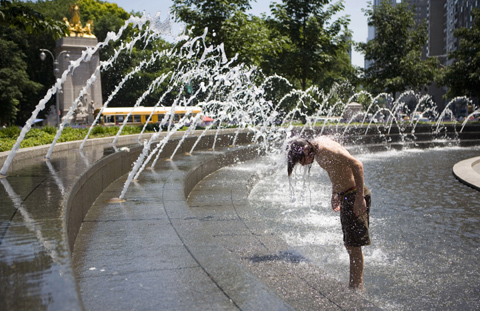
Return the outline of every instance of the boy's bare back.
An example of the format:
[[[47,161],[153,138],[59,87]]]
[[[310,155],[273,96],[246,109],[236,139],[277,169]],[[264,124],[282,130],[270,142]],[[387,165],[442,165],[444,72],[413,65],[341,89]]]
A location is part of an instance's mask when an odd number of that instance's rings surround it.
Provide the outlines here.
[[[315,149],[317,149],[315,159],[317,162],[328,174],[332,184],[332,191],[339,193],[356,186],[354,175],[352,169],[351,170],[352,165],[358,165],[356,159],[352,157],[346,149],[338,143],[326,137],[319,137],[312,141],[311,142]]]

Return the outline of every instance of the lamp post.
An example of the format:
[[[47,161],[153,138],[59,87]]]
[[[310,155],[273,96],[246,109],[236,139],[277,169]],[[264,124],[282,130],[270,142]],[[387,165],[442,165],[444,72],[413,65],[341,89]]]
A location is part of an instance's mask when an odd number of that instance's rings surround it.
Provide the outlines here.
[[[53,53],[47,49],[40,49],[41,53],[40,54],[40,58],[43,62],[46,58],[46,56],[45,52],[49,53],[51,56],[53,60],[53,72],[56,80],[58,78],[59,72],[59,64],[58,60],[61,55],[65,53],[65,58],[68,60],[70,57],[69,52],[71,51],[62,51],[55,57]],[[59,99],[58,92],[55,97],[56,97],[56,108],[57,128],[60,124],[60,120],[59,113],[60,115],[59,104]]]

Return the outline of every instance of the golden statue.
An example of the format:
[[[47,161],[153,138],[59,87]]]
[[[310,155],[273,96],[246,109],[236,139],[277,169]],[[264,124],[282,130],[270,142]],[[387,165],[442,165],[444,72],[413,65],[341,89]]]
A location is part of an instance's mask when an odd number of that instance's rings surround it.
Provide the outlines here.
[[[79,6],[75,2],[75,4],[70,6],[69,10],[73,16],[69,22],[65,16],[63,19],[67,26],[70,32],[70,37],[76,37],[95,38],[92,32],[93,30],[93,21],[91,20],[87,21],[85,27],[83,27],[80,18],[80,10]]]

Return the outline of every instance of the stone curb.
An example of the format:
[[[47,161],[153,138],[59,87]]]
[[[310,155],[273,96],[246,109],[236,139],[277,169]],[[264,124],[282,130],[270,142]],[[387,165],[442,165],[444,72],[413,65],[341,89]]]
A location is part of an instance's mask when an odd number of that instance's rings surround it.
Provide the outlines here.
[[[115,178],[126,174],[142,147],[134,147],[129,153],[121,152],[105,157],[107,150],[102,147],[111,144],[112,137],[87,141],[89,148],[101,150],[99,155],[95,150],[85,158],[78,150],[81,142],[58,143],[47,170],[41,159],[46,153],[49,146],[20,149],[7,173],[12,175],[2,181],[5,191],[0,193],[0,201],[3,213],[0,225],[0,261],[2,265],[0,272],[3,276],[0,285],[0,301],[4,302],[5,310],[33,309],[46,308],[53,310],[82,310],[83,306],[78,294],[69,256],[81,223],[93,201]],[[17,242],[19,247],[29,245],[30,254],[26,257],[20,252],[25,258],[16,263],[15,258]],[[138,145],[138,135],[120,136],[118,146],[133,144]],[[216,145],[227,147],[236,130],[223,130],[223,140]],[[179,152],[188,152],[197,137],[187,139]],[[465,142],[478,140],[478,133],[474,132],[465,137]],[[214,135],[206,135],[203,139],[206,145],[213,143]],[[4,162],[9,152],[1,152],[0,163]],[[185,185],[184,192],[195,185]],[[202,131],[195,131],[195,135],[201,135]],[[73,162],[69,165],[68,158],[73,158]],[[176,137],[185,135],[181,131]],[[171,145],[177,144],[177,139]],[[20,286],[21,290],[14,290]],[[103,172],[115,172],[111,174]]]
[[[455,164],[453,168],[453,173],[456,178],[463,183],[477,190],[480,190],[480,157],[473,157],[475,158],[466,159]]]
[[[120,152],[112,153],[111,147],[104,148],[106,139],[93,142],[81,152],[77,149],[82,142],[72,142],[59,144],[48,162],[44,158],[48,146],[20,149],[8,171],[8,177],[1,179],[0,196],[1,213],[0,224],[0,267],[0,301],[2,301],[2,310],[28,310],[39,309],[62,310],[83,310],[82,302],[79,296],[70,257],[79,228],[91,205],[99,194],[112,182],[130,171],[132,165],[143,147],[138,144],[137,135],[130,135],[119,142],[117,147],[134,143],[129,152]],[[198,131],[195,135],[185,138],[179,150],[177,146],[184,133],[174,134],[164,149],[163,158],[168,157],[176,150],[180,153],[189,152],[203,131]],[[229,145],[237,131],[226,130],[217,136],[216,147],[221,148]],[[211,146],[216,135],[203,135],[198,150]],[[238,135],[237,144],[249,143],[249,133],[245,132]],[[0,159],[2,164],[9,152],[4,152]]]

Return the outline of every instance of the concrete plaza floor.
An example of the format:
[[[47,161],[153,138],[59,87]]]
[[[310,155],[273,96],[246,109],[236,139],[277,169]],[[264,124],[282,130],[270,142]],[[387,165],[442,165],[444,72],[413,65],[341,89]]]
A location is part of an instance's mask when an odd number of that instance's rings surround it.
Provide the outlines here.
[[[117,179],[94,203],[86,217],[76,241],[74,255],[74,269],[86,310],[378,310],[366,297],[353,292],[344,284],[339,283],[300,254],[295,252],[275,233],[258,220],[254,209],[249,206],[248,197],[255,171],[235,171],[227,167],[209,175],[194,188],[187,201],[184,194],[184,179],[190,171],[212,156],[213,152],[197,152],[193,155],[176,156],[173,161],[163,161],[153,170],[145,171],[138,182],[131,186],[124,203],[107,203],[108,199],[119,195],[125,178]]]
[[[328,276],[300,254],[292,251],[286,243],[256,218],[247,198],[255,172],[233,173],[227,167],[201,181],[191,193],[188,203],[186,197],[201,179],[213,171],[208,165],[224,166],[222,156],[231,155],[231,160],[241,156],[246,150],[227,147],[235,134],[227,132],[220,140],[224,145],[215,152],[197,151],[192,155],[184,155],[196,139],[192,138],[172,161],[161,160],[155,170],[148,170],[128,189],[126,202],[119,204],[104,203],[106,199],[119,195],[128,171],[140,152],[113,152],[108,139],[92,140],[84,151],[78,150],[79,142],[58,144],[51,160],[45,160],[47,146],[20,150],[8,172],[8,176],[0,180],[0,310],[97,310],[155,310],[159,309],[190,310],[310,310],[315,308],[329,310],[376,309],[365,296],[357,295]],[[463,142],[478,143],[478,132],[473,131]],[[476,178],[480,176],[477,163],[465,171]],[[122,137],[124,145],[138,144],[137,137]],[[0,153],[0,164],[6,159],[7,153]],[[178,143],[172,142],[171,153]]]

